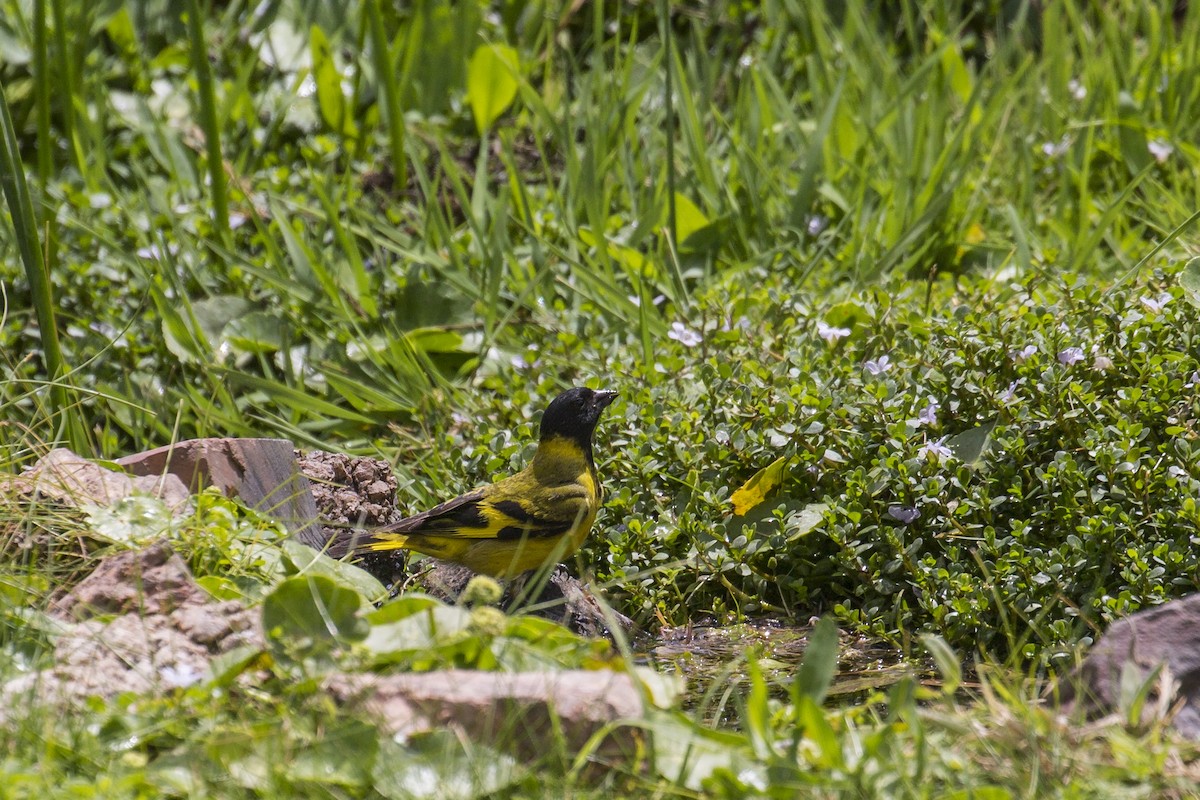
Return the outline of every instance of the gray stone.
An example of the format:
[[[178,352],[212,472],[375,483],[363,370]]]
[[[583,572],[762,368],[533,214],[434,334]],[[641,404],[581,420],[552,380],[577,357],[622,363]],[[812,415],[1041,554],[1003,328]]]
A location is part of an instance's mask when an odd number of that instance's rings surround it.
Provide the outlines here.
[[[1171,722],[1179,732],[1192,739],[1200,739],[1200,593],[1144,610],[1113,624],[1093,647],[1075,673],[1058,687],[1067,710],[1092,719],[1121,711],[1124,678],[1127,693],[1153,679],[1155,670],[1162,668],[1145,705],[1140,722],[1147,723],[1154,714],[1162,715],[1178,701],[1184,701]]]

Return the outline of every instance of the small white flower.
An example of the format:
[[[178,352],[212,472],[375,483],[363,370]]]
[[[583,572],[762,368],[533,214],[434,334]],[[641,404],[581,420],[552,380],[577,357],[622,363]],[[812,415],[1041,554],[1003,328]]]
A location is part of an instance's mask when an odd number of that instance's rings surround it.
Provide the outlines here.
[[[817,325],[817,333],[821,338],[825,339],[828,344],[832,345],[842,338],[849,336],[851,332],[849,328],[832,327],[828,325],[823,321],[819,321]]]
[[[1028,345],[1018,351],[1014,351],[1011,356],[1014,361],[1018,363],[1023,363],[1035,354],[1037,353],[1037,347],[1034,345]]]
[[[1057,358],[1060,363],[1065,366],[1070,366],[1086,358],[1084,352],[1081,347],[1069,347],[1058,353]]]
[[[673,322],[667,337],[678,341],[686,347],[693,347],[699,344],[704,340],[701,334],[688,328],[682,322]]]
[[[1087,95],[1087,88],[1077,79],[1071,79],[1068,83],[1068,89],[1073,99],[1077,101],[1081,101],[1085,99]]]
[[[1144,297],[1140,298],[1141,304],[1154,314],[1159,314],[1163,309],[1172,299],[1169,293],[1162,293],[1156,298]]]
[[[167,685],[176,688],[185,688],[200,682],[205,676],[190,663],[185,663],[180,666],[170,665],[161,667],[158,674]]]
[[[1178,479],[1186,477],[1188,474],[1186,470],[1177,465],[1172,465],[1168,470],[1168,474],[1173,478]]]
[[[886,372],[891,368],[889,356],[885,354],[876,360],[869,360],[865,362],[864,366],[867,372],[874,376],[880,375]]]
[[[806,228],[808,235],[814,237],[820,234],[828,225],[828,219],[821,215],[813,215],[808,218]]]
[[[1174,153],[1174,147],[1169,143],[1161,139],[1156,139],[1151,141],[1147,144],[1148,150],[1158,163],[1163,163]]]
[[[1011,404],[1017,400],[1016,391],[1019,381],[1014,381],[1003,391],[999,397],[1000,401],[1005,404]]]
[[[936,460],[953,457],[953,451],[944,443],[947,437],[943,437],[935,442],[928,442],[920,448],[920,452],[927,457]]]
[[[1185,388],[1192,388],[1196,386],[1200,385],[1200,371],[1194,371],[1189,378],[1187,383],[1185,384]]]
[[[1100,371],[1107,371],[1114,368],[1114,362],[1108,356],[1101,354],[1095,354],[1093,361],[1093,369]]]
[[[1050,158],[1055,158],[1065,153],[1070,147],[1071,143],[1068,137],[1065,136],[1057,142],[1047,142],[1043,144],[1041,149],[1044,155]]]

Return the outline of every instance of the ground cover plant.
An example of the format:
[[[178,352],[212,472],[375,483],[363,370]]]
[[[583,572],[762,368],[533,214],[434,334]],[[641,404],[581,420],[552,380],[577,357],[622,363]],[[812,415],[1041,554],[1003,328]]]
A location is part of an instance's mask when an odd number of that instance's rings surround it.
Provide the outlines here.
[[[0,0],[0,82],[5,100],[0,167],[9,225],[0,226],[1,463],[13,473],[59,442],[101,459],[196,436],[285,436],[301,446],[377,455],[395,463],[404,506],[419,510],[523,465],[544,400],[574,382],[621,391],[596,443],[609,494],[595,532],[571,568],[602,586],[613,605],[647,625],[831,615],[841,626],[917,653],[929,641],[985,666],[979,705],[904,685],[857,706],[823,709],[818,666],[773,699],[751,660],[734,731],[714,732],[677,717],[647,727],[663,742],[690,742],[705,769],[623,773],[602,791],[778,791],[923,793],[926,785],[1036,795],[1050,784],[1102,795],[1110,779],[1165,793],[1187,776],[1188,755],[1158,729],[1063,731],[1019,676],[1055,677],[1113,618],[1196,590],[1198,461],[1195,232],[1200,14],[1172,3],[815,3],[288,3],[53,3]],[[270,686],[241,705],[206,684],[149,704],[123,700],[66,725],[45,710],[3,725],[20,746],[2,768],[31,791],[109,776],[113,793],[190,792],[147,777],[203,751],[207,790],[267,794],[297,791],[296,774],[240,770],[218,745],[233,730],[250,741],[308,748],[330,724],[358,743],[367,729],[324,706],[277,647]],[[57,546],[4,567],[6,670],[31,669],[45,656],[43,633],[25,614],[83,575],[94,554]],[[216,593],[241,586],[254,604],[286,590],[286,569],[245,575],[244,547],[215,533],[191,565]],[[89,522],[6,510],[5,541]],[[360,794],[400,785],[360,764],[326,792]],[[1024,734],[1051,751],[1050,777],[1033,769]],[[536,780],[507,779],[475,790],[535,793]],[[567,753],[555,781],[586,784]],[[187,714],[210,720],[201,733],[179,728]],[[344,601],[363,614],[376,596]],[[219,789],[230,773],[256,776]]]

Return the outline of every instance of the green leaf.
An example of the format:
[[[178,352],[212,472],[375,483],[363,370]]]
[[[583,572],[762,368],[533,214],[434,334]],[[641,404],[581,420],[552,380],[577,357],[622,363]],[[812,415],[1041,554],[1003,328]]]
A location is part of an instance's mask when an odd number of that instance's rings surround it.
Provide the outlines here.
[[[100,541],[132,547],[149,544],[160,540],[169,535],[174,526],[174,519],[167,505],[157,498],[143,495],[129,495],[107,506],[89,505],[85,508],[91,535]]]
[[[444,605],[421,596],[416,603],[406,602],[411,598],[401,597],[368,616],[371,625],[369,634],[362,644],[380,664],[423,659],[430,665],[445,664],[459,657],[460,661],[472,661],[484,643],[470,632],[471,617],[469,610]],[[489,654],[487,662],[495,661]],[[471,639],[470,643],[463,646],[466,639]]]
[[[838,628],[830,616],[823,616],[809,635],[803,660],[796,674],[792,689],[794,703],[799,706],[800,697],[808,697],[818,704],[822,703],[836,674],[839,653]]]
[[[375,577],[353,564],[333,559],[293,539],[283,541],[280,546],[284,556],[283,563],[289,574],[300,574],[317,575],[328,578],[338,585],[356,592],[367,602],[377,602],[387,597],[388,591]]]
[[[722,769],[751,780],[755,785],[766,786],[766,767],[754,757],[748,746],[746,735],[702,727],[680,714],[651,710],[639,724],[651,734],[654,769],[665,779],[698,792],[708,779]]]
[[[947,695],[953,694],[961,684],[962,676],[962,669],[960,661],[957,655],[944,638],[935,634],[926,634],[921,636],[921,641],[923,645],[933,658],[942,678],[942,692]]]
[[[289,779],[328,786],[366,788],[372,777],[371,773],[381,738],[376,728],[365,721],[350,719],[340,719],[323,727],[319,736],[289,755],[286,772]]]
[[[797,727],[803,732],[807,745],[804,750],[810,762],[823,769],[841,769],[843,760],[841,745],[839,738],[826,716],[819,702],[809,695],[802,695],[797,705]]]
[[[763,760],[768,759],[773,751],[774,732],[767,685],[756,654],[751,652],[747,659],[747,675],[750,686],[745,702],[745,710],[743,724],[756,757]]]
[[[682,248],[691,237],[711,224],[710,220],[692,200],[684,194],[676,192],[675,197],[676,225],[676,240]]]
[[[513,102],[518,91],[519,59],[516,49],[506,45],[486,44],[476,49],[468,64],[467,94],[478,132],[482,136]]]
[[[1189,260],[1185,265],[1179,275],[1179,284],[1184,290],[1186,299],[1195,307],[1200,307],[1200,256]]]
[[[511,756],[461,738],[448,731],[436,731],[427,735],[413,738],[404,746],[389,738],[380,740],[378,756],[374,760],[372,782],[374,790],[389,800],[467,800],[490,797],[521,780],[525,774],[524,768]]]
[[[968,430],[949,438],[946,442],[946,446],[950,448],[956,458],[969,467],[975,467],[985,454],[990,440],[990,436],[997,423],[996,419],[992,421]]]
[[[832,327],[849,328],[853,332],[858,326],[869,326],[871,319],[869,312],[859,303],[852,301],[845,301],[832,307],[825,315],[825,323]]]
[[[323,576],[304,575],[289,578],[280,583],[263,602],[262,624],[269,645],[276,656],[289,660],[294,654],[323,656],[339,646],[363,640],[369,631],[369,624],[357,614],[363,602],[357,592],[343,587]]]
[[[736,491],[732,494],[731,499],[735,516],[744,516],[750,511],[764,501],[767,495],[779,488],[785,477],[785,472],[790,456],[782,456],[766,467],[761,469]]]
[[[259,645],[245,644],[220,654],[213,658],[209,665],[209,670],[212,682],[218,686],[227,686],[264,656],[264,651]]]
[[[790,541],[810,533],[823,523],[825,514],[829,507],[828,503],[810,503],[799,510],[788,515],[785,519],[785,531]]]
[[[312,59],[312,73],[316,86],[316,98],[322,119],[330,129],[348,138],[357,138],[358,131],[341,86],[341,75],[338,69],[327,37],[319,26],[313,25],[310,30],[310,44]]]

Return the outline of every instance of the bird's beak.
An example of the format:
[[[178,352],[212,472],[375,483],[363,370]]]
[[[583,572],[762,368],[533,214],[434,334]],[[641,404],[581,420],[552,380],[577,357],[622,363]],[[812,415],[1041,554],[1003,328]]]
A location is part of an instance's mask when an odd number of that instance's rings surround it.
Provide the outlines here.
[[[595,391],[593,403],[598,410],[602,410],[613,402],[618,396],[617,391],[605,390]]]

